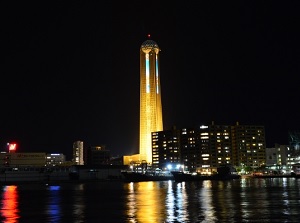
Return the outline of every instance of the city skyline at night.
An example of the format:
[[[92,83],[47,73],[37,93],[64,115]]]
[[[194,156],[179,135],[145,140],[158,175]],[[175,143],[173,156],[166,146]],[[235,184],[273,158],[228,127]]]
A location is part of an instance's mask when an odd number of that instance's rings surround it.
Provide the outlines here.
[[[159,70],[162,89],[161,99],[163,119],[163,129],[196,127],[214,122],[219,125],[232,125],[238,121],[241,125],[265,125],[266,147],[273,147],[275,143],[287,145],[290,131],[299,131],[300,120],[299,91],[299,70],[300,32],[298,28],[300,24],[300,1],[274,2],[206,2],[200,1],[184,2],[176,1],[171,4],[163,4],[159,1],[154,1],[155,10],[148,14],[149,3],[141,1],[126,2],[106,1],[99,3],[41,3],[36,4],[27,2],[15,4],[3,2],[1,17],[3,34],[4,58],[1,63],[0,95],[1,101],[0,132],[0,150],[7,150],[7,143],[17,143],[19,152],[33,152],[64,153],[69,161],[72,156],[72,146],[75,141],[83,141],[85,146],[104,145],[115,156],[129,155],[139,153],[140,74],[140,48],[148,33],[159,44]]]

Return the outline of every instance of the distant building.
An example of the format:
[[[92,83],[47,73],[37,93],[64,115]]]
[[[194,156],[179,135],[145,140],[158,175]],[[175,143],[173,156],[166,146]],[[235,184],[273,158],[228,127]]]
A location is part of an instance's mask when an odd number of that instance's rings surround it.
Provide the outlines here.
[[[103,146],[91,146],[87,148],[85,152],[85,157],[84,161],[85,165],[106,165],[110,163],[110,151],[105,148],[107,147]]]
[[[289,137],[289,148],[290,148],[289,152],[290,156],[290,160],[293,160],[294,164],[299,163],[300,163],[300,132],[298,131],[293,131],[295,132],[290,132],[288,133]]]
[[[266,164],[267,166],[274,165],[279,165],[280,161],[279,158],[280,160],[280,155],[278,150],[276,149],[278,148],[266,148]]]
[[[40,152],[42,153],[19,153],[15,152],[11,153],[2,152],[1,154],[0,152],[0,159],[2,162],[0,166],[5,167],[39,167],[46,166],[46,153]]]
[[[111,157],[109,163],[111,165],[124,165],[124,161],[123,156],[118,156],[116,157]]]
[[[292,165],[296,163],[293,162],[293,159],[290,158],[290,147],[287,145],[285,145],[275,144],[275,147],[271,148],[266,148],[266,166],[265,170],[270,171],[276,171],[280,173],[290,173],[292,169]]]
[[[283,145],[275,144],[275,147],[273,148],[266,148],[266,166],[272,166],[278,165],[283,166],[292,165],[289,161],[289,146],[285,145]]]
[[[65,159],[65,155],[63,154],[52,153],[50,154],[46,154],[46,165],[49,166],[59,166],[64,164],[66,160]]]
[[[72,160],[75,165],[84,165],[84,152],[83,141],[75,141],[73,144],[73,156]]]

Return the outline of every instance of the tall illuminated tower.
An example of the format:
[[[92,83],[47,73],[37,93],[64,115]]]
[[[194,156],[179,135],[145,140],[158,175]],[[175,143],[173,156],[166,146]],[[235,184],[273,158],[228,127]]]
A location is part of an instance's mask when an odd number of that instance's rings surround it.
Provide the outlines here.
[[[140,132],[139,153],[142,159],[147,161],[147,163],[152,163],[152,145],[151,132],[163,131],[162,109],[161,96],[161,91],[159,71],[159,53],[160,49],[155,41],[149,39],[142,43],[140,50]]]

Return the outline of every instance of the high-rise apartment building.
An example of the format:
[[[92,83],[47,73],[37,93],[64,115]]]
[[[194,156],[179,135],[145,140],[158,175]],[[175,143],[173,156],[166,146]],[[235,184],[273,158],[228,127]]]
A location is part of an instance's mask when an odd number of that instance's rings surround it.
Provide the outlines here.
[[[196,171],[197,166],[200,162],[201,156],[199,148],[198,131],[193,128],[182,128],[180,131],[180,145],[181,163],[185,166],[185,170],[186,169],[193,172]]]
[[[257,168],[266,164],[266,152],[265,133],[264,126],[248,125],[240,125],[237,122],[235,126],[229,125],[216,125],[213,121],[211,125],[203,125],[198,128],[183,128],[179,130],[179,132],[172,130],[166,130],[152,133],[153,161],[153,166],[162,168],[167,164],[183,165],[185,170],[200,172],[203,174],[209,174],[217,170],[217,167],[222,165],[231,164],[235,166]],[[180,159],[176,158],[177,154],[179,154]]]
[[[236,125],[232,126],[231,125],[232,145],[233,155],[232,160],[232,164],[236,166],[248,166],[254,168],[266,165],[266,147],[265,130],[264,126],[254,125],[240,125],[237,121]]]
[[[177,130],[174,126],[171,130],[167,130],[163,131],[155,132],[152,133],[152,152],[153,150],[152,159],[152,167],[154,168],[167,169],[169,164],[173,164],[177,165],[177,164],[181,163],[180,157],[180,153],[179,149],[180,143],[179,138],[180,140],[180,130]]]
[[[199,171],[205,174],[210,174],[214,171],[216,171],[216,168],[222,165],[228,164],[232,164],[232,158],[233,154],[232,150],[231,131],[231,125],[216,125],[213,123],[210,125],[201,125],[200,128],[182,128],[180,131],[180,145],[181,163],[184,167],[186,169],[193,172]]]
[[[160,73],[159,72],[159,55],[160,49],[155,41],[148,39],[141,44],[140,51],[140,127],[139,150],[140,158],[148,163],[152,163],[152,157],[151,132],[163,131],[162,109],[161,96]]]
[[[196,168],[209,169],[209,171],[212,171],[211,167],[215,168],[225,164],[233,164],[233,155],[234,153],[232,147],[231,125],[216,125],[213,121],[211,125],[202,125],[197,131],[199,134],[199,143],[197,143],[199,148],[200,155],[198,164]],[[194,153],[188,153],[193,154]],[[192,155],[189,156],[192,157]]]
[[[72,160],[75,165],[84,165],[84,154],[83,141],[75,141],[73,144],[73,156]]]

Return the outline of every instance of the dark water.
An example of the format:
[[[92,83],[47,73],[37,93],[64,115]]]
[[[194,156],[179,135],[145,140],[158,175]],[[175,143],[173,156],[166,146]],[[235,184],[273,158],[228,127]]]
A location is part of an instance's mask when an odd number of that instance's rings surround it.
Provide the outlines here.
[[[176,183],[172,181],[128,183],[119,182],[75,183],[66,183],[58,185],[32,184],[1,186],[0,199],[0,220],[7,223],[22,222],[105,222],[117,223],[119,222],[144,223],[182,222],[186,223],[207,222],[281,222],[300,222],[300,179],[288,178],[280,178],[278,179],[245,179],[230,181],[211,181],[180,183]]]

